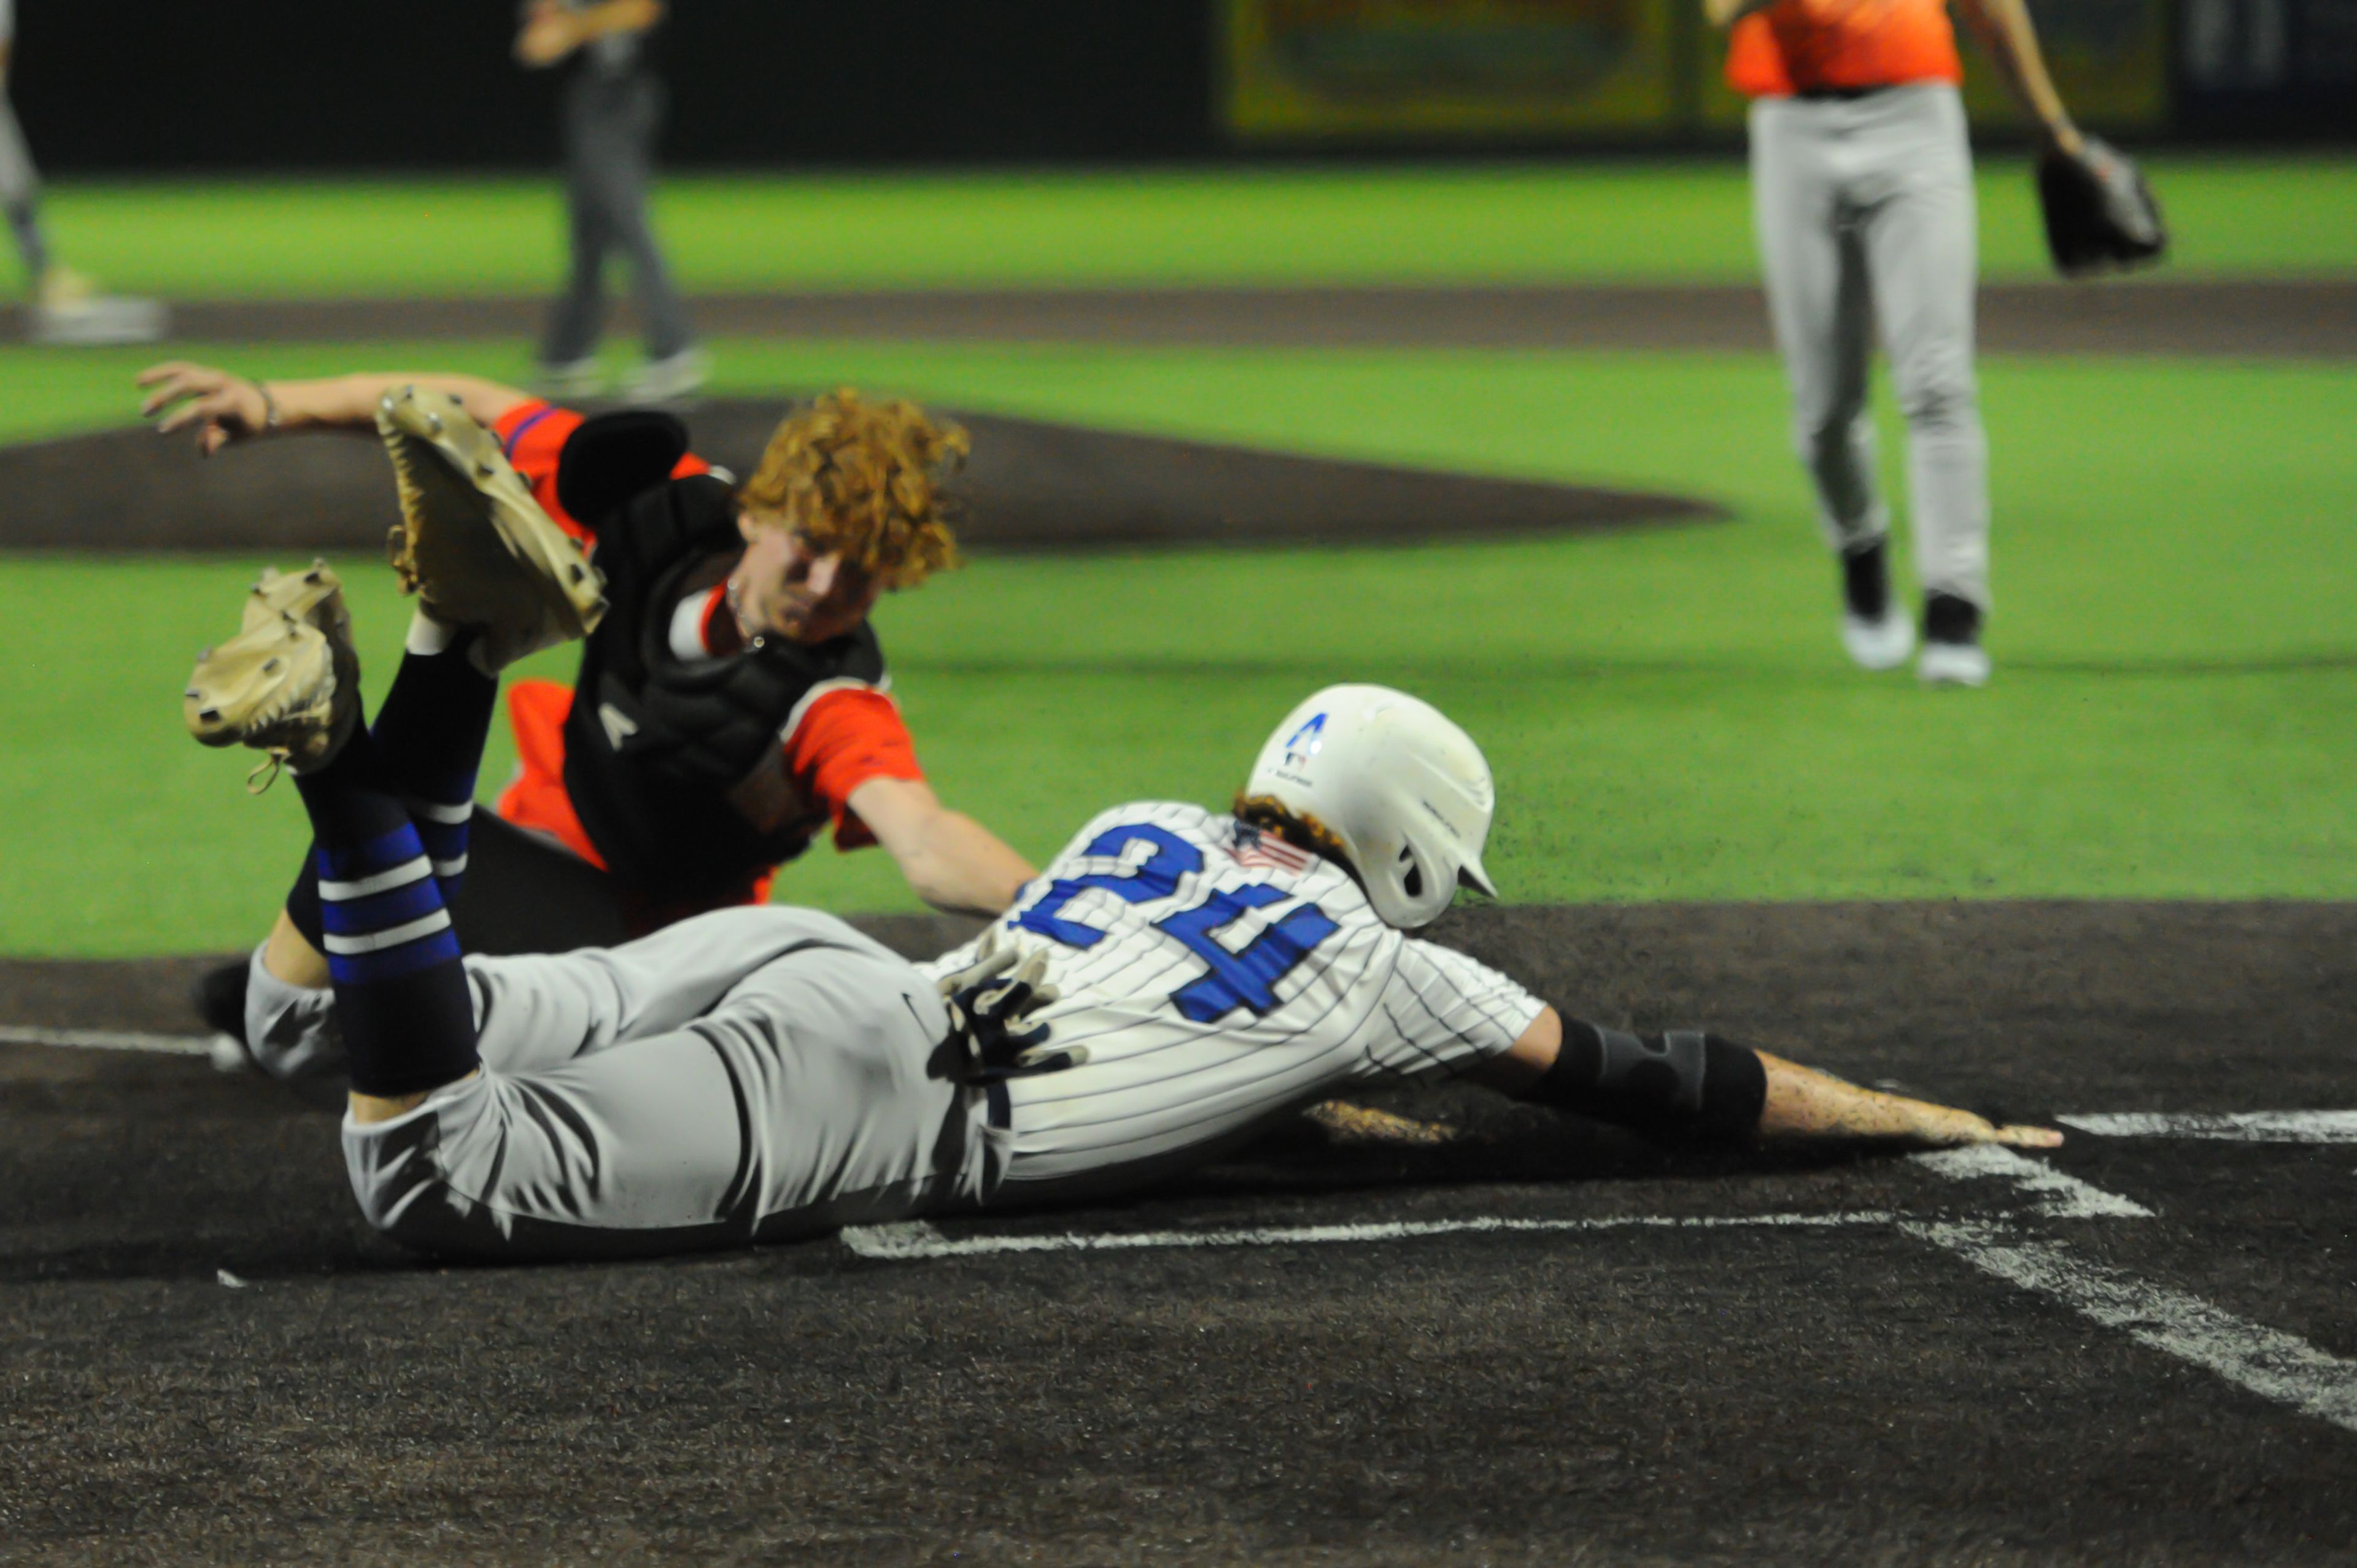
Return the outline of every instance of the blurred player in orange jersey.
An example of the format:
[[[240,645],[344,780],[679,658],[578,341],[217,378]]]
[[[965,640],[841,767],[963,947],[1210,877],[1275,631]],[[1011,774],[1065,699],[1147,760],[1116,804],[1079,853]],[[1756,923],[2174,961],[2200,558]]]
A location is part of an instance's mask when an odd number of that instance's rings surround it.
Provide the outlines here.
[[[868,616],[880,596],[955,564],[942,483],[964,449],[964,433],[905,403],[872,403],[844,392],[788,413],[749,481],[728,483],[687,449],[686,429],[668,414],[631,410],[587,419],[509,387],[468,376],[394,374],[265,382],[178,361],[144,371],[145,408],[164,431],[195,429],[207,453],[235,442],[313,431],[377,432],[379,404],[410,386],[450,401],[444,412],[482,426],[488,461],[511,464],[554,523],[590,543],[609,607],[586,644],[576,686],[521,681],[509,693],[522,766],[491,821],[473,820],[463,886],[451,911],[470,950],[506,954],[607,945],[715,908],[765,901],[776,868],[831,831],[839,849],[881,843],[921,899],[944,911],[997,914],[1033,875],[1032,866],[978,822],[942,804],[924,779]],[[322,961],[303,926],[317,897],[299,884],[266,949],[276,978],[300,985],[324,984]],[[488,727],[501,660],[477,658],[479,680],[456,664],[437,712]],[[232,1036],[246,989],[231,977],[206,990],[205,1016]],[[438,795],[454,833],[469,828],[472,780]]]
[[[1892,597],[1887,559],[1888,510],[1878,490],[1867,389],[1872,330],[1879,327],[1908,426],[1910,496],[1923,609],[1919,675],[1929,683],[1981,686],[1991,673],[1980,633],[1989,607],[1987,459],[1973,368],[1976,227],[1971,156],[1960,95],[1961,66],[1944,0],[1703,0],[1709,20],[1732,31],[1726,74],[1752,101],[1749,127],[1755,221],[1772,324],[1792,394],[1794,441],[1813,478],[1826,538],[1843,563],[1845,649],[1867,670],[1893,669],[1915,650],[1915,624]],[[2047,73],[2024,0],[1958,0],[1959,8],[2049,142],[2074,155],[2081,142]]]

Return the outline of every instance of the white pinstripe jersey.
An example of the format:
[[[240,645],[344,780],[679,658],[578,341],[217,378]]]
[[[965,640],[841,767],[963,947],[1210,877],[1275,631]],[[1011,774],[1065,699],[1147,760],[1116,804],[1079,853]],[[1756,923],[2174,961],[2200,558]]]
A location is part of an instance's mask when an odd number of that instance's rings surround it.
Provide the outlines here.
[[[1076,1068],[1015,1079],[1008,1086],[1013,1149],[1007,1182],[1059,1180],[1138,1164],[1169,1163],[1311,1102],[1344,1083],[1454,1073],[1507,1049],[1534,1020],[1543,1004],[1514,982],[1460,953],[1408,937],[1379,920],[1356,883],[1338,866],[1191,803],[1138,802],[1100,813],[1025,890],[1001,924],[1025,946],[1045,945],[1060,998],[1040,1013],[1057,1046],[1086,1046],[1090,1059]],[[967,961],[963,949],[932,965],[937,972]]]

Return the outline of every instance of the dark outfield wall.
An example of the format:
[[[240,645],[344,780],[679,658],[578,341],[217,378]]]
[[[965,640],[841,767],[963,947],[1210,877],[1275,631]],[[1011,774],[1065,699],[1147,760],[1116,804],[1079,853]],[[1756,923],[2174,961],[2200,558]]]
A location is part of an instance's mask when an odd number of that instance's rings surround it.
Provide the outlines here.
[[[674,164],[1050,162],[1202,158],[1237,151],[1221,127],[1222,0],[676,0],[661,45],[674,94],[665,149]],[[142,0],[21,0],[14,95],[44,167],[59,173],[428,166],[545,167],[553,155],[554,73],[522,71],[508,60],[516,11],[510,0],[244,0],[209,7]],[[2174,0],[2169,118],[2180,138],[2357,138],[2357,0]],[[1645,139],[1731,141],[1732,124],[1706,129],[1684,105]],[[1387,151],[1482,151],[1480,143],[1392,142]],[[1683,38],[1696,0],[1669,0]],[[2128,0],[2039,0],[2047,6],[2132,3]]]
[[[665,151],[677,163],[1122,159],[1200,156],[1211,152],[1211,8],[1199,0],[677,0],[661,46],[673,93]],[[554,73],[522,71],[509,61],[516,9],[508,0],[414,0],[400,5],[339,0],[248,0],[206,7],[150,0],[20,0],[13,97],[44,167],[54,172],[427,165],[544,166],[553,155]]]

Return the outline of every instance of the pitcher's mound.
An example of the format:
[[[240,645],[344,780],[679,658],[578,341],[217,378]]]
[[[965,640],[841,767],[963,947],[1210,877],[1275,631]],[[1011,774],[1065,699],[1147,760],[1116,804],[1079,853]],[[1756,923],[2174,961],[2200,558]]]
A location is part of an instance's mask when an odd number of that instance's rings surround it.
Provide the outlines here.
[[[974,453],[961,486],[969,503],[960,537],[979,550],[1077,551],[1318,543],[1393,543],[1600,530],[1723,519],[1724,509],[1696,498],[1495,478],[1318,458],[985,414],[957,415],[974,435]],[[390,470],[374,441],[317,437],[267,442],[199,460],[190,440],[131,428],[0,449],[0,548],[378,550],[395,514]],[[748,474],[786,399],[712,400],[688,414],[699,453],[741,475]]]

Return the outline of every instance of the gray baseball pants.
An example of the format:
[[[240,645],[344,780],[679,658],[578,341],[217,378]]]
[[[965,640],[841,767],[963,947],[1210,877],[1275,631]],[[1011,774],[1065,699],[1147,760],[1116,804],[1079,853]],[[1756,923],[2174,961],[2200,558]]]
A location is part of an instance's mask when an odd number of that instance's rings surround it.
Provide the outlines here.
[[[580,70],[568,85],[562,112],[570,230],[570,270],[566,291],[556,305],[543,348],[543,362],[556,366],[586,358],[595,350],[603,328],[603,268],[608,253],[620,252],[631,269],[634,295],[650,359],[662,359],[687,349],[693,339],[686,311],[669,277],[648,219],[648,198],[654,140],[662,112],[662,87],[651,74],[638,70],[617,75]]]
[[[420,1251],[500,1259],[643,1255],[787,1238],[975,1203],[1002,1158],[981,1093],[949,1082],[935,1058],[948,1021],[931,983],[903,960],[832,917],[791,908],[752,907],[708,913],[620,947],[556,955],[467,959],[483,1069],[387,1122],[344,1122],[342,1140],[354,1195],[373,1227]],[[249,995],[249,1030],[259,1053],[332,1058],[333,993],[296,988],[267,975],[256,957]]]
[[[39,181],[13,106],[4,95],[0,95],[0,209],[4,211],[23,260],[28,282],[38,283],[48,267],[50,260],[38,220]]]
[[[1966,119],[1955,90],[1943,83],[1912,83],[1851,99],[1759,99],[1750,108],[1749,138],[1755,223],[1774,333],[1792,391],[1794,442],[1814,481],[1825,538],[1835,550],[1860,548],[1888,533],[1888,510],[1878,492],[1867,390],[1872,329],[1878,325],[1908,430],[1908,470],[1918,575],[1923,589],[1954,595],[1985,608],[1989,605],[1986,451],[1973,366],[1976,226]]]

